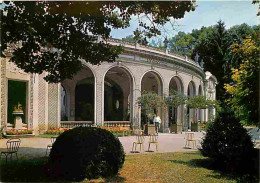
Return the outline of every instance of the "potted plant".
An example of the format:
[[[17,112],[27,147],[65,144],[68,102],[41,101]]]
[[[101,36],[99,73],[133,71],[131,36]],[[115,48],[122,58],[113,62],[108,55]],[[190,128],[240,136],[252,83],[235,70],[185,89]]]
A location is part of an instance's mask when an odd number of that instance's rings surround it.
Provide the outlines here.
[[[150,121],[152,120],[155,114],[155,110],[156,112],[159,107],[165,107],[166,105],[164,100],[163,97],[154,92],[150,92],[144,91],[141,96],[137,100],[139,105],[141,105],[142,109],[142,113],[144,116],[144,127],[146,127],[142,130],[144,130],[146,134],[150,131],[152,131],[153,130],[148,128],[155,128],[155,125],[150,125],[149,122]]]
[[[207,100],[205,96],[198,95],[200,96],[195,96],[188,98],[187,103],[187,107],[195,109],[195,118],[193,118],[191,125],[191,130],[197,132],[197,131],[201,131],[201,125],[202,127],[201,121],[197,119],[198,114],[198,110],[201,109],[205,109],[216,105],[217,103],[218,102],[214,101],[208,99]]]
[[[173,90],[174,91],[170,91],[170,95],[165,97],[165,102],[169,108],[171,106],[175,108],[179,108],[177,107],[179,106],[186,103],[187,97]],[[171,132],[178,133],[178,132],[182,132],[182,123],[178,123],[176,122],[175,124],[171,124],[169,127]]]

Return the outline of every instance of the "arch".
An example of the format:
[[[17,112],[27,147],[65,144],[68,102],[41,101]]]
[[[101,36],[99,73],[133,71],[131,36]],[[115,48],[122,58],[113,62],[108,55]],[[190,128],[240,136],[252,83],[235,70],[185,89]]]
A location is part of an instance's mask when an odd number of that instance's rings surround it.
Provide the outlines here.
[[[198,95],[203,95],[202,88],[201,84],[200,83],[198,91]]]
[[[75,88],[73,88],[74,100],[72,105],[70,105],[74,108],[75,114],[75,120],[78,121],[94,121],[95,119],[95,112],[96,106],[95,101],[95,97],[96,85],[95,87],[96,79],[95,74],[92,69],[91,67],[90,67],[86,64],[84,64],[82,69],[78,72],[76,76],[72,77],[75,82]]]
[[[187,95],[191,97],[196,95],[196,86],[194,82],[195,81],[190,81],[188,85],[187,94]]]
[[[60,116],[61,121],[68,121],[70,118],[70,93],[69,89],[67,89],[63,84],[59,85],[61,86],[60,97],[61,117]]]
[[[183,115],[182,110],[183,112],[183,106],[178,106],[177,108],[172,106],[169,106],[168,111],[168,116],[169,126],[179,123],[181,123],[182,119],[183,119]],[[171,90],[177,91],[179,94],[183,94],[184,93],[184,89],[183,83],[180,77],[178,76],[173,76],[170,81],[169,84],[169,90],[171,93]]]
[[[114,66],[109,67],[107,71],[105,72],[104,77],[104,108],[103,112],[105,121],[127,121],[132,119],[133,111],[133,88],[134,78],[132,74],[128,68],[124,66],[112,65]]]
[[[176,91],[181,94],[185,93],[184,92],[184,88],[182,80],[179,76],[175,76],[171,78],[169,85],[169,91],[171,90],[171,86],[175,84],[175,86],[173,88],[174,90],[176,85],[176,87],[177,90]]]
[[[149,70],[145,72],[142,76],[140,81],[141,83],[140,82],[141,88],[141,92],[144,91],[158,91],[155,93],[162,94],[163,92],[163,78],[160,73],[154,70]],[[143,82],[145,78],[146,80],[146,76],[147,77],[152,80],[148,85],[144,85]],[[156,80],[157,86],[153,85],[149,85]]]
[[[196,118],[195,110],[190,108],[187,108],[187,122],[186,127],[187,125],[190,130],[191,126],[191,122],[192,123],[196,121],[195,117]],[[191,80],[188,85],[187,92],[188,97],[192,97],[196,95],[196,86],[194,82],[194,81]]]
[[[118,65],[113,65],[108,68],[104,73],[103,78],[103,82],[104,80],[106,75],[109,70],[117,67],[120,68],[124,69],[126,73],[127,72],[128,73],[130,78],[132,79],[133,85],[135,85],[135,79],[134,75],[130,69],[126,66],[122,64]]]

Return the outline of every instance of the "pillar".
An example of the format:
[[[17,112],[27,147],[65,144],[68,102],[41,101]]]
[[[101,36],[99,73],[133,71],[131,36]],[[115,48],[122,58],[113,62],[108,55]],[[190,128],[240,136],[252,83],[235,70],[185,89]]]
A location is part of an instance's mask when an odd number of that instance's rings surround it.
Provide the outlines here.
[[[96,125],[103,125],[104,123],[104,79],[103,75],[99,74],[97,74],[96,78],[95,87],[95,101],[94,99],[95,107],[95,118],[94,120]],[[97,72],[96,73],[100,73],[98,72]]]
[[[60,84],[48,84],[48,128],[50,129],[59,128],[60,118]]]

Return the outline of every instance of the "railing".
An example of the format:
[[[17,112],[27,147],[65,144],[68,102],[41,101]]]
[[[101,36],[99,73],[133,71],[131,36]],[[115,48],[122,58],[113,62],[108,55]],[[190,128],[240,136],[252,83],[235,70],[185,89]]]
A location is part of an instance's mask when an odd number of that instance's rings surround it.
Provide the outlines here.
[[[117,126],[126,127],[130,127],[131,122],[129,121],[104,121],[104,126],[111,127]]]
[[[82,126],[83,127],[89,127],[93,125],[93,122],[91,121],[61,121],[60,123],[60,127],[63,128],[73,128]]]

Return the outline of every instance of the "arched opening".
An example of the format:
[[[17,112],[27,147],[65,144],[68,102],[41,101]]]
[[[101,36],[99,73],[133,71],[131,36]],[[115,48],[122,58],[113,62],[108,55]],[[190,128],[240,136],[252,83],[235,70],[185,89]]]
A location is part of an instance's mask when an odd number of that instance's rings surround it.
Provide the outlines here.
[[[95,87],[95,81],[93,73],[88,67],[83,68],[78,74],[74,76],[73,80],[76,84],[74,89],[73,87],[72,90],[74,90],[75,100],[72,105],[75,109],[75,120],[78,121],[94,121],[94,112],[95,114],[94,107],[94,103],[95,93],[94,95]]]
[[[150,71],[146,73],[145,73],[143,77],[142,76],[141,85],[141,91],[142,95],[144,92],[154,92],[160,95],[162,95],[163,92],[162,89],[163,88],[162,81],[161,77],[156,72]],[[142,108],[141,110],[141,128],[142,126],[142,129],[148,120],[151,125],[153,122],[153,120],[146,117],[145,112]],[[158,113],[160,117],[163,118],[161,109],[154,109],[154,114]],[[163,122],[163,119],[162,120]]]
[[[191,123],[194,123],[195,121],[195,110],[190,108],[187,108],[187,118],[188,126],[189,130],[191,127]],[[188,89],[187,93],[188,97],[192,97],[196,95],[196,90],[195,83],[192,81],[190,81],[188,87]]]
[[[62,84],[61,86],[60,97],[61,113],[61,121],[68,121],[70,118],[70,95],[69,90],[67,90]]]
[[[181,109],[182,111],[182,106],[178,106],[177,108],[170,105],[168,113],[169,115],[169,126],[175,124],[176,124],[182,121],[182,116]],[[182,82],[179,77],[176,76],[172,78],[169,85],[169,95],[171,95],[171,93],[176,92],[180,94],[183,94],[183,86]]]
[[[152,71],[150,71],[146,73],[143,77],[141,81],[141,92],[145,91],[149,91],[154,92],[160,95],[162,94],[162,81],[159,75],[156,73]]]
[[[132,113],[132,90],[133,80],[129,72],[125,69],[121,67],[114,67],[110,69],[106,73],[105,77],[104,86],[104,121],[130,121],[130,120]]]

